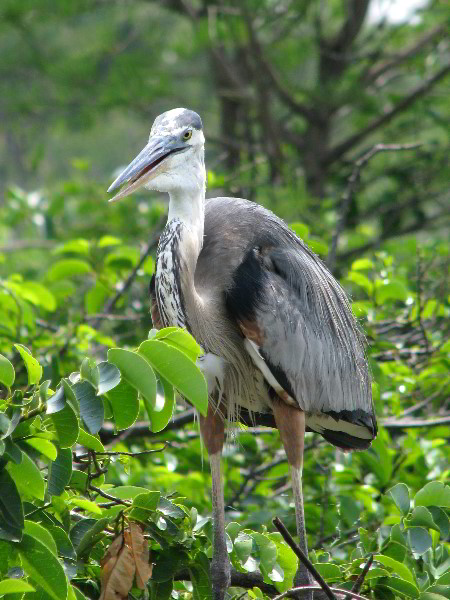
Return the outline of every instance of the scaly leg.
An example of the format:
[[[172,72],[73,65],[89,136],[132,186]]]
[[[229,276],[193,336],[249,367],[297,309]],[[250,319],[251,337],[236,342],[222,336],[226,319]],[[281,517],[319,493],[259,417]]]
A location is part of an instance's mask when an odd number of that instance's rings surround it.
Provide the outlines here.
[[[305,416],[304,412],[283,402],[282,400],[276,399],[273,403],[274,416],[287,457],[288,461],[290,465],[295,507],[297,532],[299,539],[299,545],[307,557],[308,553],[303,504],[302,481],[303,458],[305,426]],[[300,563],[294,580],[295,585],[313,585],[312,576],[303,564]],[[307,594],[302,594],[301,598],[308,600],[313,600],[312,591]]]
[[[231,567],[228,556],[226,543],[223,487],[221,475],[221,457],[224,440],[224,422],[219,410],[209,405],[207,417],[200,417],[200,426],[202,437],[209,454],[212,482],[212,499],[214,530],[214,537],[213,556],[211,564],[211,574],[214,600],[224,600],[225,594],[231,582]]]

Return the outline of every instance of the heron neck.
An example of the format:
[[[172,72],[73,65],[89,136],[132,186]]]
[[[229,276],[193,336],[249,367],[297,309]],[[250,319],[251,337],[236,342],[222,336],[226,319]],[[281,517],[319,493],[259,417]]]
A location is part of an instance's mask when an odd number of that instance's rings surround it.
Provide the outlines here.
[[[184,187],[180,189],[175,189],[170,192],[170,198],[168,216],[168,223],[174,220],[179,220],[188,231],[188,233],[194,242],[197,250],[195,256],[191,255],[190,258],[194,260],[195,264],[193,265],[194,271],[197,259],[203,245],[204,222],[205,186],[204,181],[190,187]]]

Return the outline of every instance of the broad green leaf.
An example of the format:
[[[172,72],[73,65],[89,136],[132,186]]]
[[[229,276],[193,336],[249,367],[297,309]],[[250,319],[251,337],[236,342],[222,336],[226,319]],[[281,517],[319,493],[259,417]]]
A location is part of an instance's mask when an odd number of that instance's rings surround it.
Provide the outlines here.
[[[347,280],[361,287],[366,291],[369,296],[371,296],[373,289],[373,283],[364,275],[358,271],[350,271],[347,276]]]
[[[48,281],[53,282],[65,278],[92,273],[92,267],[85,261],[78,259],[63,259],[53,264],[48,271],[46,276]]]
[[[414,577],[412,573],[408,567],[404,564],[389,557],[381,554],[379,554],[374,556],[374,560],[380,563],[386,567],[391,568],[394,572],[397,575],[403,579],[415,585]]]
[[[57,549],[57,553],[64,558],[71,560],[76,560],[77,556],[75,550],[69,537],[65,531],[61,527],[57,526],[49,526],[48,529],[56,543]]]
[[[12,527],[19,530],[18,535],[20,536],[20,530],[22,530],[24,526],[24,515],[22,501],[15,482],[7,470],[4,469],[0,471],[0,487],[1,491],[0,498],[0,513],[4,518],[7,523],[11,524]]]
[[[66,598],[67,594],[67,579],[62,566],[58,560],[46,546],[42,542],[25,533],[22,540],[17,546],[25,572],[34,580],[55,600],[61,600]]]
[[[441,482],[435,481],[428,483],[420,490],[415,494],[414,500],[415,506],[432,506],[432,505],[440,507],[450,508],[450,487]]]
[[[41,542],[57,557],[57,546],[55,541],[50,532],[44,527],[38,523],[29,520],[25,520],[24,533],[28,534]]]
[[[277,563],[283,571],[284,577],[282,582],[276,582],[275,585],[278,591],[283,592],[293,587],[293,582],[297,567],[298,560],[296,556],[289,546],[283,541],[281,534],[276,532],[274,533],[267,534],[267,537],[275,543],[277,550]]]
[[[387,492],[392,498],[400,512],[404,515],[408,514],[410,508],[410,504],[409,491],[407,486],[402,483],[398,483],[392,488]]]
[[[241,531],[237,536],[235,540],[233,545],[237,556],[241,563],[245,564],[251,554],[252,550],[253,542],[252,537],[248,534]]]
[[[387,300],[398,300],[404,302],[409,297],[409,293],[406,287],[402,282],[394,280],[377,287],[376,290],[376,297],[377,303],[382,304]]]
[[[50,312],[56,311],[57,303],[55,297],[51,291],[46,286],[34,281],[30,281],[28,282],[24,282],[20,284],[21,292],[22,296],[29,294],[29,300],[34,304],[41,307]]]
[[[208,558],[204,552],[201,551],[196,553],[194,560],[188,567],[193,587],[193,592],[192,594],[193,600],[212,600],[212,588],[210,574],[210,567]]]
[[[98,433],[104,421],[104,409],[102,399],[96,395],[96,390],[90,382],[85,379],[74,384],[72,388],[74,392],[80,408],[80,415],[88,430],[92,434]]]
[[[104,452],[105,450],[103,445],[99,439],[93,435],[87,433],[84,429],[80,428],[77,443],[89,449],[93,450],[97,452]]]
[[[97,244],[98,248],[102,248],[110,246],[118,245],[122,243],[122,239],[109,235],[105,235],[100,238],[100,239]]]
[[[48,399],[46,407],[46,414],[49,415],[56,413],[64,409],[66,403],[66,399],[64,387],[60,386],[52,396]]]
[[[114,488],[108,490],[108,493],[116,498],[121,499],[133,499],[139,495],[148,493],[148,490],[146,488],[134,486],[122,486]]]
[[[181,351],[168,345],[156,340],[147,340],[140,345],[139,351],[149,362],[152,367],[157,371],[200,411],[202,415],[206,416],[208,405],[208,395],[206,382],[203,375],[196,365]]]
[[[123,377],[134,387],[139,391],[147,403],[154,407],[156,395],[156,380],[155,375],[147,360],[138,354],[130,351],[118,348],[108,349],[108,362],[118,367]]]
[[[342,578],[341,570],[339,566],[331,563],[315,563],[314,565],[317,570],[320,574],[327,582],[338,581]]]
[[[101,362],[97,365],[99,376],[97,391],[97,395],[102,395],[114,388],[120,383],[121,377],[120,371],[115,365],[105,361]]]
[[[328,245],[323,239],[316,237],[308,237],[307,244],[312,251],[317,254],[326,257],[329,251]]]
[[[158,432],[163,430],[171,419],[173,413],[175,402],[175,395],[173,386],[160,375],[159,377],[164,391],[164,403],[161,410],[159,410],[158,401],[154,409],[146,404],[145,406],[150,422],[149,426],[152,432]]]
[[[70,533],[70,538],[76,551],[78,557],[85,553],[97,539],[109,522],[109,518],[102,518],[98,520],[88,518],[75,524]]]
[[[19,579],[14,579],[8,578],[0,581],[0,596],[8,594],[17,594],[27,592],[32,592],[36,590],[26,581]]]
[[[117,386],[106,394],[107,399],[111,405],[116,428],[120,430],[126,429],[132,425],[137,419],[139,412],[139,408],[138,391],[124,378]]]
[[[88,255],[89,253],[90,244],[88,240],[81,238],[70,240],[62,244],[57,246],[52,252],[54,254],[58,254],[73,253],[77,254]]]
[[[79,428],[78,419],[73,409],[67,402],[63,409],[55,413],[48,416],[44,422],[44,423],[51,422],[57,434],[59,443],[61,448],[70,448],[77,441],[79,433]]]
[[[425,553],[426,551],[432,547],[432,540],[431,536],[427,530],[422,527],[409,527],[406,532],[409,545],[412,551],[417,554],[421,555]]]
[[[351,266],[351,269],[354,271],[365,270],[369,270],[374,268],[374,264],[371,259],[366,258],[362,258],[354,261]]]
[[[408,527],[417,526],[421,526],[439,531],[439,528],[434,521],[431,513],[426,507],[422,506],[417,506],[412,512],[411,516],[405,519],[405,523]]]
[[[4,385],[9,388],[13,385],[15,378],[15,373],[14,368],[11,362],[4,356],[0,353],[0,382]]]
[[[160,497],[158,504],[158,510],[166,516],[177,518],[184,518],[186,515],[184,511],[179,507],[168,499],[164,497]]]
[[[189,334],[186,330],[175,327],[169,327],[158,331],[152,339],[156,340],[160,340],[182,351],[194,362],[195,362],[202,353],[202,349],[190,333]]]
[[[105,304],[106,300],[111,294],[110,290],[104,285],[99,281],[97,280],[94,286],[91,287],[84,297],[84,304],[86,313],[89,315],[100,312]]]
[[[40,471],[32,459],[24,452],[22,452],[22,459],[19,465],[9,461],[6,468],[11,476],[14,480],[20,492],[26,496],[30,495],[40,500],[44,500],[45,489],[45,485],[43,477]]]
[[[51,496],[55,495],[57,496],[62,494],[65,488],[70,482],[72,471],[72,452],[70,448],[60,448],[56,460],[49,465],[48,474],[48,492]]]
[[[96,503],[85,498],[78,496],[73,496],[68,499],[68,504],[78,506],[78,507],[93,513],[101,515],[102,511],[100,507],[98,507]]]
[[[409,581],[395,577],[390,577],[379,580],[379,584],[387,587],[409,598],[415,599],[420,597],[420,593],[419,590],[415,584]]]
[[[99,380],[99,371],[95,360],[88,357],[85,357],[82,362],[80,368],[80,375],[82,379],[85,379],[89,382],[97,389]]]
[[[420,600],[448,600],[449,596],[449,591],[448,587],[434,586],[434,585],[429,588],[429,591],[422,592],[420,595]]]
[[[122,245],[123,246],[118,247],[107,255],[105,259],[105,264],[112,267],[121,268],[128,268],[136,266],[139,260],[140,256],[139,249],[135,247]]]
[[[33,437],[23,441],[27,444],[39,452],[39,453],[53,461],[57,458],[57,449],[54,444],[50,441],[42,438]]]
[[[265,535],[258,533],[252,533],[251,536],[256,544],[258,551],[261,572],[266,576],[270,573],[275,565],[277,557],[277,551],[275,543]]]
[[[294,231],[297,236],[303,240],[307,240],[308,236],[309,236],[310,228],[306,224],[299,222],[295,222],[290,224],[290,228]]]
[[[21,356],[25,364],[27,370],[28,376],[28,385],[33,385],[39,383],[42,376],[42,368],[37,360],[32,356],[30,351],[26,347],[21,344],[14,344],[15,348],[17,349]]]
[[[160,499],[160,491],[150,491],[152,492],[143,493],[136,496],[133,500],[133,508],[130,513],[130,517],[139,521],[146,522],[150,516],[149,512],[155,512],[158,507]]]
[[[450,534],[450,525],[449,518],[445,512],[445,511],[438,507],[434,506],[429,506],[428,509],[432,516],[434,522],[438,527],[440,531],[442,539],[447,539]]]

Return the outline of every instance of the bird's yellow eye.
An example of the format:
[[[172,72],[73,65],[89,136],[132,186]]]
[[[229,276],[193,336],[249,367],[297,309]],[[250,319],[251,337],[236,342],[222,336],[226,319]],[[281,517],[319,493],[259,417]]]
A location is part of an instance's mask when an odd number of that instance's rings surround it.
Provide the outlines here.
[[[187,140],[191,139],[192,135],[192,130],[188,129],[190,130],[186,130],[183,135],[183,140],[187,141]]]

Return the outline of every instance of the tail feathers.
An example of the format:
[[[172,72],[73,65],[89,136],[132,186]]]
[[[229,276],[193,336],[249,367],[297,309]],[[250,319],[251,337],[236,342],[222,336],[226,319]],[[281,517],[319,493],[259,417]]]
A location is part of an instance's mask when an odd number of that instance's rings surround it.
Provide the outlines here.
[[[338,412],[331,411],[326,413],[307,415],[307,427],[311,430],[321,434],[327,441],[343,450],[363,450],[368,448],[377,434],[377,426],[374,414],[359,409],[353,411],[345,410]]]

